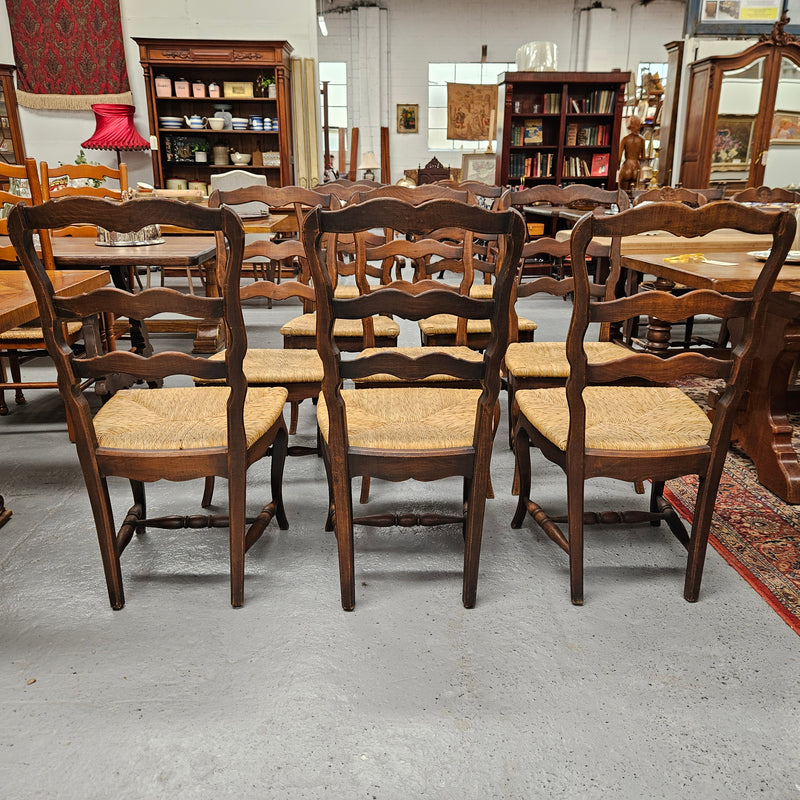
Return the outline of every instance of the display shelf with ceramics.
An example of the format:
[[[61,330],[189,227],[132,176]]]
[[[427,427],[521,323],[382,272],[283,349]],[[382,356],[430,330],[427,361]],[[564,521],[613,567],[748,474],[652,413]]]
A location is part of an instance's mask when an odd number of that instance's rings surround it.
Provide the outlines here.
[[[159,145],[152,152],[155,187],[164,188],[170,180],[208,183],[211,174],[246,165],[249,170],[266,175],[268,184],[275,186],[289,185],[294,181],[291,120],[290,59],[292,47],[285,41],[216,41],[170,40],[136,38],[145,77],[151,138]],[[206,161],[198,158],[197,141],[205,142]]]

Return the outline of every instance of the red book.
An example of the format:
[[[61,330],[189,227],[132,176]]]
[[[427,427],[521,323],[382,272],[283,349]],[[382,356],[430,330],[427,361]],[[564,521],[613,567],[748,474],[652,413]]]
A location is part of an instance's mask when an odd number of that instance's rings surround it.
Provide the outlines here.
[[[591,176],[608,176],[609,158],[609,153],[598,153],[593,155],[591,167]]]

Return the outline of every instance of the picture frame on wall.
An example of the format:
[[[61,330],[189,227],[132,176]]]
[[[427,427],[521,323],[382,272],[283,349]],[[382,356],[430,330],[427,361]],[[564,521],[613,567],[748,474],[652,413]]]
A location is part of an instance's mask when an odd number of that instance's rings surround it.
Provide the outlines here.
[[[742,115],[720,115],[717,120],[716,133],[712,153],[712,167],[716,170],[739,170],[749,167],[752,155],[752,141],[755,122],[755,117]]]
[[[419,104],[397,104],[397,133],[418,133],[418,118]]]
[[[461,181],[471,180],[494,185],[495,181],[496,157],[495,153],[476,153],[474,154],[463,154],[462,158]]]
[[[784,112],[776,110],[770,135],[770,142],[778,144],[800,144],[800,114],[793,112]]]

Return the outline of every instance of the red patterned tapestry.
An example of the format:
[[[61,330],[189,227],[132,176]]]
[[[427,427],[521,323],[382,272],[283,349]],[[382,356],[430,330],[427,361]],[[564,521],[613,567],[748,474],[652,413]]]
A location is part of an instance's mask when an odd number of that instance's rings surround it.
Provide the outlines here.
[[[17,95],[20,105],[35,108],[58,109],[90,109],[92,104],[98,102],[131,104],[132,98],[128,80],[122,34],[119,0],[6,0],[17,70]]]

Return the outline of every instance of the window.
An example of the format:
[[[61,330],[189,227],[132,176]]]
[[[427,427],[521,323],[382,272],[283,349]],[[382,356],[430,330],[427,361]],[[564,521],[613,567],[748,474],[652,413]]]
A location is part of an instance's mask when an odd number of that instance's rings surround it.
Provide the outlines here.
[[[447,83],[484,84],[496,85],[498,74],[509,71],[516,71],[516,64],[501,62],[499,63],[429,63],[428,134],[428,147],[432,150],[458,150],[463,149],[468,151],[486,149],[489,143],[485,140],[477,141],[452,140],[447,138]]]
[[[347,67],[346,62],[320,62],[319,67],[320,82],[328,81],[327,91],[328,101],[329,148],[330,152],[338,152],[339,146],[339,128],[347,130]]]

